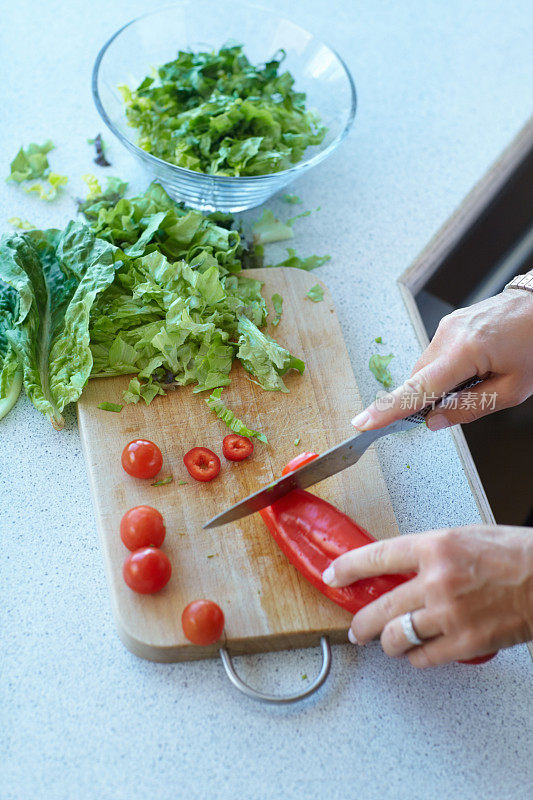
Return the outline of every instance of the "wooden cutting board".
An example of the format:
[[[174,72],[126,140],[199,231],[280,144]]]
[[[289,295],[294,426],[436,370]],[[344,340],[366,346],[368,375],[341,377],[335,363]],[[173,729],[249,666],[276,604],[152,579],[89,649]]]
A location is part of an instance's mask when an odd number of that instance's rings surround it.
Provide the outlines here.
[[[331,602],[306,582],[278,549],[258,514],[220,528],[204,531],[201,525],[216,513],[279,476],[283,465],[304,449],[321,452],[348,437],[354,431],[349,422],[362,405],[332,300],[325,286],[323,302],[314,303],[304,296],[318,278],[301,270],[274,268],[253,271],[253,276],[265,282],[263,293],[269,304],[274,291],[284,296],[282,323],[266,331],[307,363],[304,375],[290,374],[285,379],[291,393],[267,392],[253,383],[239,363],[233,368],[231,385],[223,391],[224,402],[251,427],[267,434],[268,446],[256,441],[253,459],[238,464],[225,461],[221,451],[222,439],[229,431],[203,401],[207,394],[192,395],[192,387],[184,387],[155,399],[151,405],[128,405],[118,415],[96,408],[101,401],[119,402],[130,378],[91,379],[78,404],[79,425],[102,547],[113,612],[122,642],[134,653],[145,658],[165,662],[214,657],[218,647],[199,648],[186,641],[181,628],[181,612],[190,601],[205,597],[219,603],[226,616],[225,634],[230,653],[239,654],[315,645],[324,633],[334,641],[345,641],[351,615]],[[168,529],[163,548],[172,562],[173,574],[169,584],[158,594],[145,596],[133,593],[122,580],[122,565],[128,553],[119,536],[119,523],[126,510],[141,503],[155,506],[163,515]],[[379,539],[399,534],[375,450],[369,450],[358,464],[319,484],[314,491],[347,513]],[[154,488],[150,481],[131,478],[122,469],[119,457],[126,443],[140,436],[155,441],[161,449],[165,463],[158,478],[173,474],[174,483]],[[220,454],[222,471],[211,483],[197,483],[187,474],[182,457],[193,446],[205,446]]]

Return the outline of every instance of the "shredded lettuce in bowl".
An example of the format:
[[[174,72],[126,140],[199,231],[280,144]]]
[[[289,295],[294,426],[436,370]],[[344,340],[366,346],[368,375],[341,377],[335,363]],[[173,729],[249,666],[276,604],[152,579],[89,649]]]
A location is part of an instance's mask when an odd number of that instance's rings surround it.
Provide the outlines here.
[[[124,99],[128,123],[138,131],[138,145],[153,155],[175,165],[206,174],[232,176],[249,176],[273,173],[289,168],[302,159],[307,147],[323,142],[326,131],[316,114],[306,108],[306,94],[294,90],[294,79],[289,71],[279,71],[286,54],[282,49],[264,64],[253,66],[244,53],[242,45],[223,46],[218,52],[197,52],[179,51],[176,59],[161,66],[134,90],[124,85],[119,87]]]

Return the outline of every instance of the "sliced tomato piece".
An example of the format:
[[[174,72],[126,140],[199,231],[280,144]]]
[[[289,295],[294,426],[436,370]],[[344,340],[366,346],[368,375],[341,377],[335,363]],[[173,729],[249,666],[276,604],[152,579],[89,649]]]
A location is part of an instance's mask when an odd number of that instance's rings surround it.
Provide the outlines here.
[[[226,459],[233,461],[241,461],[248,457],[252,454],[254,449],[253,442],[249,438],[236,434],[230,434],[223,438],[223,453]]]
[[[186,453],[183,460],[187,470],[194,479],[203,482],[211,481],[219,474],[221,467],[221,463],[219,457],[209,449],[204,447],[195,447]]]
[[[283,468],[282,472],[282,476],[287,474],[298,469],[313,460],[318,458],[318,454],[313,452],[304,452],[299,455],[295,457]]]

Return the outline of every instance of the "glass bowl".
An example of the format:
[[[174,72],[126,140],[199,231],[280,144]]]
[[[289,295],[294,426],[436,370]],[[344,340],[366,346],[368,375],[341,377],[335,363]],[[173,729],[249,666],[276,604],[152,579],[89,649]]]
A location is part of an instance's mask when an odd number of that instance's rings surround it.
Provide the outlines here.
[[[299,26],[263,8],[235,0],[184,0],[176,4],[144,15],[121,27],[100,50],[93,69],[92,88],[95,104],[106,125],[120,141],[164,187],[173,198],[201,210],[239,211],[259,205],[299,176],[331,154],[347,134],[355,117],[356,97],[354,82],[344,62],[332,48]],[[245,53],[252,63],[260,63],[270,59],[280,48],[287,52],[282,67],[294,75],[296,90],[307,92],[307,109],[315,109],[328,130],[322,144],[307,148],[302,161],[283,171],[257,176],[228,177],[204,174],[171,164],[154,156],[136,145],[137,131],[129,126],[125,114],[124,101],[117,87],[123,83],[134,89],[152,69],[176,58],[178,50],[218,49],[229,41],[243,44]]]

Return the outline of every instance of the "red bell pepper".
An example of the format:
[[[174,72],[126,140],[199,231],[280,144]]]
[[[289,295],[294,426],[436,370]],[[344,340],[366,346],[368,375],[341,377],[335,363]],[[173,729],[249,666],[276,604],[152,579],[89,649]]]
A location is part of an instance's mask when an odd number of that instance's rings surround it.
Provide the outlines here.
[[[338,588],[330,587],[322,581],[322,574],[332,561],[347,551],[376,541],[369,533],[328,502],[304,490],[296,489],[260,512],[272,536],[290,561],[310,583],[334,602],[354,614],[367,604],[409,579],[413,575],[387,575],[359,580],[349,586]]]

